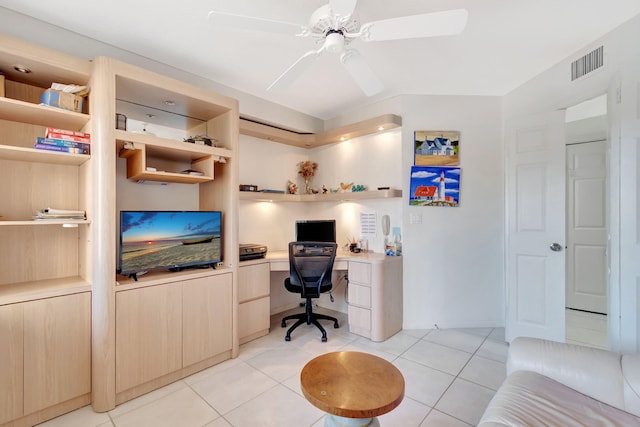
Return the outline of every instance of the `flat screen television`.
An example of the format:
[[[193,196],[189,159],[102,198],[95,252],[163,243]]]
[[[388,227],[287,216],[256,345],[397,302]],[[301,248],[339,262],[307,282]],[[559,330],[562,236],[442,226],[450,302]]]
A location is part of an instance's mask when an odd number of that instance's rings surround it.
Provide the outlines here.
[[[213,267],[222,260],[222,215],[220,211],[120,211],[120,239],[118,273],[130,276],[137,280],[137,274],[148,271],[164,269],[175,271],[188,267],[209,266]]]
[[[296,241],[302,242],[306,241],[331,242],[336,243],[336,224],[335,220],[296,220]]]

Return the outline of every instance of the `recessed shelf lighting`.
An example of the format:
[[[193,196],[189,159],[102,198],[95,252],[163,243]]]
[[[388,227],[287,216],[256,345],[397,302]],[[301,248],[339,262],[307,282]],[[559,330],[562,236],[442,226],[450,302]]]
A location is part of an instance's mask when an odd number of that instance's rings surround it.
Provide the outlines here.
[[[16,65],[12,68],[17,71],[21,73],[28,74],[32,72],[31,69],[21,65]]]
[[[384,129],[384,127],[383,126],[379,126],[378,129],[378,131],[383,131]]]

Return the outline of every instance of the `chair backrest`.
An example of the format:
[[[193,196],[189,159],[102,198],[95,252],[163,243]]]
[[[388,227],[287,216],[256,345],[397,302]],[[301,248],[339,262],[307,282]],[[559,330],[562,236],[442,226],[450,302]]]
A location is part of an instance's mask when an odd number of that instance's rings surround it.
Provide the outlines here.
[[[304,295],[304,288],[310,287],[317,288],[318,294],[322,285],[330,285],[334,261],[336,256],[337,244],[328,242],[290,242],[289,247],[290,283],[296,285],[302,286]]]

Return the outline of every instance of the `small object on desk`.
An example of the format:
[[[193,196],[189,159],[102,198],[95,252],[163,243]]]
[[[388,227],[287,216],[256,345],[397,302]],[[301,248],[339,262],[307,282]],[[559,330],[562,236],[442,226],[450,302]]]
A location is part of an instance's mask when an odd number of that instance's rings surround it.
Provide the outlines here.
[[[286,192],[284,190],[266,189],[262,189],[261,192],[266,193],[283,194]]]
[[[146,169],[146,171],[151,172],[155,172],[158,170],[154,167],[147,166]]]
[[[242,191],[257,192],[258,190],[258,186],[256,185],[248,185],[240,184],[239,186],[239,190]]]
[[[387,186],[382,186],[384,187],[377,187],[377,190],[388,190],[391,188]]]

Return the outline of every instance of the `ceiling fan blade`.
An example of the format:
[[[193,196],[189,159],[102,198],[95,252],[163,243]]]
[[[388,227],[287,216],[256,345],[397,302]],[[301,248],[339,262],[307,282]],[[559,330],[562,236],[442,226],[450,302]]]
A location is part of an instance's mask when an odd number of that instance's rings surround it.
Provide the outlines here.
[[[457,34],[463,31],[467,21],[468,13],[466,9],[457,9],[446,11],[401,17],[371,22],[363,25],[361,31],[362,35],[361,38],[366,41],[380,41],[449,35]]]
[[[234,14],[212,10],[208,15],[208,19],[214,26],[235,29],[257,31],[290,35],[306,36],[309,35],[308,28],[302,25],[287,22],[271,20],[241,15]]]
[[[329,3],[331,9],[334,14],[343,17],[350,16],[355,9],[358,0],[330,0]]]
[[[384,89],[383,85],[366,62],[359,53],[353,49],[349,49],[342,53],[340,60],[349,73],[364,93],[368,96],[372,96],[380,92]]]
[[[322,48],[316,51],[310,51],[306,53],[301,57],[279,76],[267,89],[267,91],[280,91],[286,89],[306,71],[309,67],[319,56],[323,50]]]

